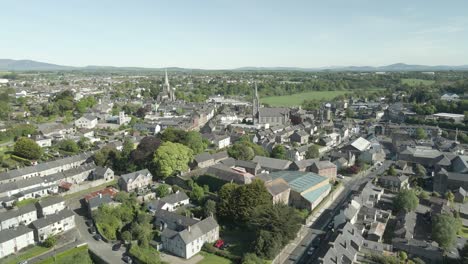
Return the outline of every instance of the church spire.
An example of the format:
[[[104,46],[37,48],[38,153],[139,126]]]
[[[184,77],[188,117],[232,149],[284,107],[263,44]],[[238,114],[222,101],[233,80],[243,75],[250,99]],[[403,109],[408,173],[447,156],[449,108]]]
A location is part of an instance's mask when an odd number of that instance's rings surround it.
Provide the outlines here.
[[[165,83],[167,86],[168,88],[169,86],[169,82],[168,78],[167,69],[165,69]]]

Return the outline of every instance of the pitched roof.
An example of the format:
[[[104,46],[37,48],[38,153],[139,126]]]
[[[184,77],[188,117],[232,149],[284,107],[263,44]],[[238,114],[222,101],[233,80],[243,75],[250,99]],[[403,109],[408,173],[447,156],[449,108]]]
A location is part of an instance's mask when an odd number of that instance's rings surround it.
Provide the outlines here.
[[[16,217],[22,215],[36,211],[36,208],[34,204],[30,204],[4,212],[3,211],[0,215],[0,222],[2,222],[5,220],[11,219]]]
[[[36,229],[40,229],[42,228],[50,225],[57,222],[68,218],[74,216],[74,214],[71,210],[65,209],[64,209],[55,214],[49,215],[43,218],[41,218],[31,223],[31,226]]]
[[[122,179],[126,182],[128,182],[130,180],[135,180],[138,176],[143,175],[145,176],[149,174],[152,178],[152,175],[147,168],[142,170],[138,171],[122,175],[121,176]]]
[[[7,229],[0,231],[0,244],[6,242],[23,235],[33,231],[33,230],[27,227],[21,225],[13,229]]]
[[[213,159],[212,155],[207,152],[202,152],[204,153],[201,153],[195,156],[194,159],[197,163],[205,162],[206,161],[211,160]]]
[[[273,172],[269,174],[272,180],[279,178],[284,179],[294,191],[301,193],[306,190],[316,185],[325,181],[328,182],[328,178],[319,175],[315,173],[310,172],[290,171],[279,171],[277,172]]]
[[[370,147],[371,145],[371,143],[367,140],[362,137],[359,137],[359,138],[352,142],[353,143],[349,144],[355,148],[360,151],[364,151]]]
[[[59,196],[52,196],[54,197],[49,197],[42,199],[36,203],[41,207],[42,208],[43,208],[56,204],[61,203],[65,201],[63,197]]]
[[[190,227],[190,232],[188,228],[187,228],[180,232],[179,231],[179,235],[186,245],[192,242],[218,227],[218,223],[216,221],[213,217],[208,217],[206,218],[191,226]]]
[[[185,228],[192,225],[196,224],[198,222],[196,219],[192,219],[192,218],[177,214],[178,213],[171,212],[164,210],[158,210],[156,213],[156,221],[160,223],[162,222],[168,224],[175,225],[179,225]]]
[[[287,160],[278,159],[261,156],[255,156],[253,160],[255,162],[259,164],[263,168],[267,169],[284,170],[288,169],[288,168],[291,163],[291,161]]]
[[[272,181],[265,183],[265,186],[270,194],[273,196],[275,196],[286,191],[290,188],[286,181],[283,180],[285,179],[279,178]]]

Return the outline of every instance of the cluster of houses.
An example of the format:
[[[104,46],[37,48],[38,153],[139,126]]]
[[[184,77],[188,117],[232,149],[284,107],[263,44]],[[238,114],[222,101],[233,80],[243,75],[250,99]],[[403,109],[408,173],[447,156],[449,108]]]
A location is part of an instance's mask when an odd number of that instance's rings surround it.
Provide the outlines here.
[[[0,215],[0,258],[4,257],[17,252],[24,248],[44,241],[50,237],[70,230],[75,227],[75,216],[73,212],[66,208],[64,199],[60,197],[56,196],[42,199],[34,204],[30,204],[7,211],[3,211]]]

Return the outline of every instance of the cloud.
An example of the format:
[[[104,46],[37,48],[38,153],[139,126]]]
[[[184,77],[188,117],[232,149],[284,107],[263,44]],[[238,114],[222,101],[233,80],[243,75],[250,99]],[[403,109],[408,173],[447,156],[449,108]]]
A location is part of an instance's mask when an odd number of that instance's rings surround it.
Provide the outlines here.
[[[462,26],[455,26],[449,25],[447,26],[438,26],[430,28],[425,28],[414,32],[414,34],[418,35],[435,34],[448,34],[461,32],[465,30]]]

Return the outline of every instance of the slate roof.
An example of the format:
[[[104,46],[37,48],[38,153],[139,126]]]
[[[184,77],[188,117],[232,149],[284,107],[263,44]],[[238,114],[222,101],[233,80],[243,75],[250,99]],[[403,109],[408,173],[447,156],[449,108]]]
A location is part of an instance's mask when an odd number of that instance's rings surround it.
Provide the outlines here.
[[[165,204],[176,204],[189,199],[185,192],[181,191],[177,191],[179,192],[174,193],[160,199],[154,200],[150,202],[152,209],[158,211],[156,210],[160,210]]]
[[[323,258],[322,263],[325,264],[352,264],[356,257],[360,247],[363,244],[364,240],[362,236],[358,231],[351,223],[347,222],[343,228],[342,233],[336,236],[332,242],[332,245],[327,252]]]
[[[223,164],[216,164],[214,165],[209,167],[207,170],[206,174],[211,175],[228,182],[233,181],[237,183],[242,184],[250,183],[253,177],[255,177],[251,174],[246,172],[241,172],[235,169]]]
[[[65,201],[63,197],[59,196],[52,196],[54,197],[49,197],[42,199],[36,203],[42,208],[44,208],[52,205],[61,203]]]
[[[0,231],[0,244],[11,240],[17,237],[21,236],[30,232],[33,232],[33,230],[27,227],[21,225],[14,229],[7,229]]]
[[[107,194],[103,194],[102,196],[98,196],[100,195],[91,198],[87,200],[89,209],[93,209],[98,207],[102,204],[108,204],[113,202],[111,195]]]
[[[36,209],[36,208],[34,204],[29,204],[24,206],[23,206],[16,209],[9,210],[5,212],[0,213],[0,222],[2,222],[6,220],[14,218],[18,216],[33,212],[34,211],[35,213]]]
[[[194,159],[197,163],[201,163],[206,161],[211,160],[213,159],[212,155],[207,152],[202,152],[204,153],[201,153],[195,156]]]
[[[73,163],[82,160],[86,160],[91,157],[91,153],[83,153],[69,157],[48,162],[38,164],[34,166],[30,166],[19,169],[6,172],[0,173],[0,180],[13,179],[25,175],[33,173],[37,173],[54,168],[61,166],[64,164]]]
[[[31,178],[18,180],[14,182],[9,182],[2,184],[0,184],[0,193],[7,193],[5,192],[16,190],[43,183],[45,181],[40,177],[33,177]]]
[[[331,162],[327,160],[323,160],[325,161],[319,161],[314,163],[314,164],[319,170],[331,168],[336,168],[336,165]]]
[[[198,222],[196,219],[192,219],[192,218],[177,214],[178,213],[171,212],[164,210],[160,210],[156,212],[156,221],[158,224],[161,223],[165,223],[169,225],[177,225],[181,226],[185,228],[189,226],[191,226],[197,223]]]
[[[213,217],[208,217],[191,226],[190,225],[190,230],[189,232],[188,228],[180,232],[179,231],[179,235],[186,245],[206,234],[211,231],[217,227],[218,227],[218,223],[216,221]]]
[[[253,160],[253,162],[259,163],[261,167],[267,169],[281,170],[285,170],[289,168],[289,166],[291,163],[291,161],[287,160],[278,159],[261,156],[255,156]]]
[[[49,215],[43,218],[39,218],[39,219],[31,223],[31,226],[35,229],[40,229],[50,225],[57,222],[68,218],[74,216],[74,214],[71,210],[65,209],[60,211],[55,214]]]
[[[295,164],[299,170],[304,169],[312,165],[318,161],[318,159],[303,159],[305,160],[295,161],[292,163]]]
[[[138,171],[122,175],[121,176],[122,179],[126,182],[128,182],[131,178],[131,180],[135,180],[139,175],[145,175],[145,176],[149,174],[152,178],[152,175],[147,168],[142,170]]]
[[[280,178],[277,179],[266,183],[265,182],[265,186],[270,194],[273,196],[275,196],[286,191],[290,188],[286,181]]]
[[[289,109],[287,108],[269,108],[263,107],[259,109],[259,116],[262,117],[281,117],[288,114],[289,113]]]

